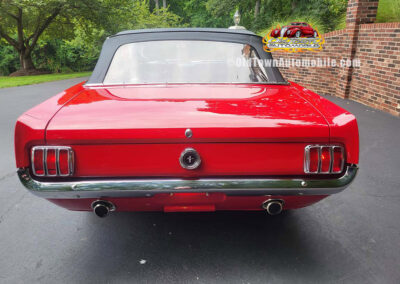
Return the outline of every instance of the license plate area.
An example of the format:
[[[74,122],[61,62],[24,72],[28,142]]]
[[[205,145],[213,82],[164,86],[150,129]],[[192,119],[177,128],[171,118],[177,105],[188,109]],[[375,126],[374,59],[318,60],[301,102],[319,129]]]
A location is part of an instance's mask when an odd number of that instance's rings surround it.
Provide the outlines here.
[[[164,212],[210,212],[215,211],[215,204],[217,203],[224,202],[227,196],[223,193],[163,193],[156,195],[158,201],[164,205]]]

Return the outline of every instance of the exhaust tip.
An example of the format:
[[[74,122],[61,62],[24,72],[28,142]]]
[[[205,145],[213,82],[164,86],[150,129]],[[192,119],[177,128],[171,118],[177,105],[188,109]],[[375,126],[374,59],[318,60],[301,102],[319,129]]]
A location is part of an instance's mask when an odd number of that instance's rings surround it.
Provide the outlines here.
[[[266,210],[269,215],[277,215],[281,213],[283,209],[283,201],[281,200],[266,200],[262,205],[262,207]]]
[[[98,201],[93,202],[91,206],[95,215],[101,218],[103,218],[109,215],[109,211],[110,212],[115,210],[115,206],[110,202],[101,200],[96,200]]]

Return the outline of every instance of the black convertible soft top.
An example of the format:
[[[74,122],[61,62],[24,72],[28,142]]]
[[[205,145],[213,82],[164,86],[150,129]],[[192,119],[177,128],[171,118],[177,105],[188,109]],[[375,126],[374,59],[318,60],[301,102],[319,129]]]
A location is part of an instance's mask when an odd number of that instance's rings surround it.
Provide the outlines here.
[[[150,33],[175,32],[205,32],[224,33],[243,34],[252,35],[256,35],[252,32],[244,29],[234,29],[214,28],[158,28],[154,29],[147,29],[131,30],[121,31],[112,37],[116,36],[130,34]]]
[[[136,42],[171,40],[193,40],[210,41],[231,42],[249,44],[256,49],[260,59],[272,59],[271,53],[263,51],[262,38],[250,31],[242,29],[196,28],[165,28],[161,29],[147,29],[122,31],[112,36],[108,37],[104,43],[97,63],[91,76],[86,84],[89,85],[95,85],[102,84],[117,48],[125,44]],[[275,67],[265,67],[270,79],[270,83],[286,83],[278,69]]]

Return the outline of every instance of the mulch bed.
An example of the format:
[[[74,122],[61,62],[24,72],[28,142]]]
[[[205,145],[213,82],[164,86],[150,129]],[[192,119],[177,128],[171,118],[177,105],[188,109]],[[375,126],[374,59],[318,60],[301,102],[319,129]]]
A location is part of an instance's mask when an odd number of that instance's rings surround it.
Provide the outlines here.
[[[27,76],[36,75],[50,74],[50,72],[48,71],[33,69],[31,70],[19,70],[10,74],[9,73],[9,77]]]

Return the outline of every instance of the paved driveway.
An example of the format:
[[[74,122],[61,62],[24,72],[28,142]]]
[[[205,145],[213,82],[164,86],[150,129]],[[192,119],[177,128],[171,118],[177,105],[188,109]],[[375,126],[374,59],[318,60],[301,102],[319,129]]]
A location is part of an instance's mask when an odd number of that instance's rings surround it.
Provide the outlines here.
[[[358,117],[361,139],[361,156],[359,176],[350,188],[342,193],[328,198],[313,206],[271,218],[263,213],[215,213],[193,214],[131,213],[116,213],[102,220],[89,213],[67,211],[28,193],[16,178],[13,152],[13,131],[15,120],[22,112],[81,79],[73,79],[38,85],[4,89],[0,89],[0,273],[0,283],[44,282],[49,283],[157,282],[240,283],[325,282],[400,283],[400,119],[368,108],[353,102],[332,98],[333,101],[353,112]]]

